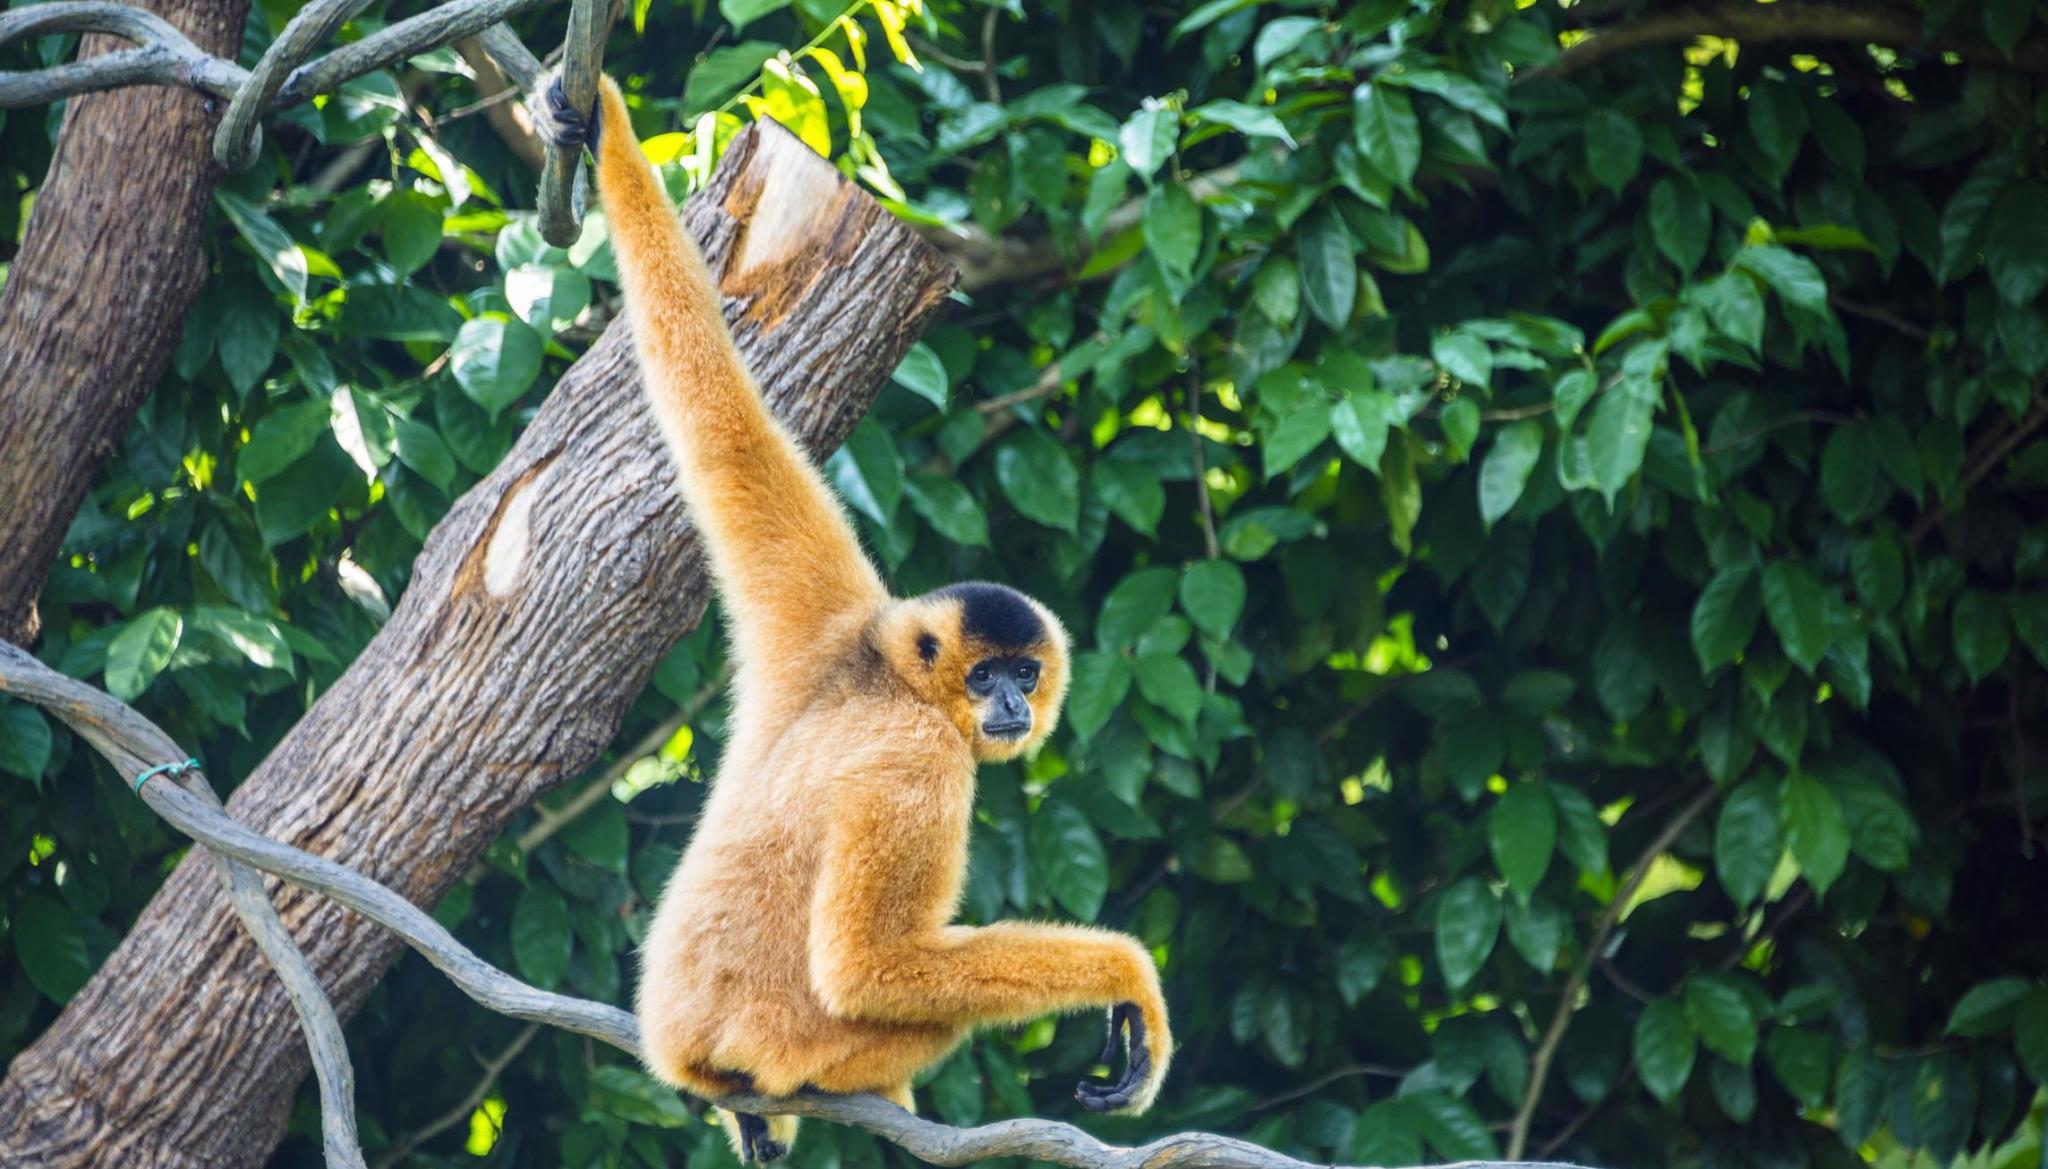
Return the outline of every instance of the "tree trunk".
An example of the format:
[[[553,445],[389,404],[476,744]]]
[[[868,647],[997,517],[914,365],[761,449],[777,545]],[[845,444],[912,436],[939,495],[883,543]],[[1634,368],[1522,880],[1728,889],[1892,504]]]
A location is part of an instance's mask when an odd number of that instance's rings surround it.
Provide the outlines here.
[[[566,374],[504,464],[460,500],[427,541],[411,584],[386,628],[229,801],[235,818],[262,832],[348,864],[425,906],[434,903],[531,800],[594,762],[661,656],[702,611],[710,588],[663,449],[640,395],[630,339],[622,319]],[[285,996],[232,915],[214,877],[194,855],[181,864],[107,963],[0,1083],[0,1165],[256,1166],[275,1144],[307,1059]],[[817,455],[834,448],[864,412],[880,383],[944,301],[954,274],[939,256],[786,132],[764,123],[736,139],[714,181],[684,212],[718,279],[737,341],[775,411]],[[284,890],[278,907],[344,1017],[358,1008],[399,947],[389,934],[316,895]]]
[[[0,294],[0,638],[28,645],[37,634],[36,600],[68,526],[107,456],[113,451],[174,351],[188,309],[207,276],[202,235],[217,170],[210,153],[215,117],[198,92],[150,86],[71,98],[50,170],[37,195],[25,238]],[[233,59],[241,45],[249,0],[131,0],[184,31],[203,51]],[[88,36],[79,56],[125,46],[114,37]]]

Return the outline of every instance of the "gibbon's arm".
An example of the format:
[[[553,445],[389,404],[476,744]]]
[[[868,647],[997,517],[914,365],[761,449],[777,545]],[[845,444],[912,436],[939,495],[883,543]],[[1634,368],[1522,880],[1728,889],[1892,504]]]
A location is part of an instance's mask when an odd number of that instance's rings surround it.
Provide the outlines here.
[[[702,257],[640,149],[616,84],[603,78],[595,148],[597,185],[606,214],[647,395],[678,469],[683,495],[705,540],[723,601],[732,619],[736,652],[742,663],[802,662],[813,669],[817,639],[835,619],[852,612],[867,613],[886,600],[886,591],[822,476],[768,410],[730,337],[718,293]],[[756,214],[777,198],[804,198],[805,190],[764,191]]]
[[[964,859],[949,854],[958,847],[912,797],[880,797],[841,817],[828,835],[812,906],[809,960],[812,985],[829,1011],[842,1017],[892,1022],[953,1024],[971,1027],[1017,1023],[1084,1008],[1135,1007],[1138,1049],[1131,1052],[1131,1073],[1138,1077],[1112,1104],[1116,1111],[1142,1111],[1156,1095],[1171,1056],[1171,1038],[1156,965],[1134,938],[1097,928],[1005,922],[979,928],[943,925]],[[917,791],[907,782],[889,784],[897,793]]]

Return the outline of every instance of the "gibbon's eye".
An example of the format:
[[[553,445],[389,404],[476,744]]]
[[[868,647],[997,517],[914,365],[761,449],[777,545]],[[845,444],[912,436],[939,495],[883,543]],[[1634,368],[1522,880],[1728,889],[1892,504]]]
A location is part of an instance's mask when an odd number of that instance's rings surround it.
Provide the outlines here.
[[[993,688],[995,681],[994,672],[986,661],[973,666],[968,678],[968,685],[975,693],[985,695]]]
[[[1041,669],[1038,663],[1031,661],[1019,662],[1015,669],[1015,677],[1020,688],[1027,692],[1031,691],[1035,687]]]

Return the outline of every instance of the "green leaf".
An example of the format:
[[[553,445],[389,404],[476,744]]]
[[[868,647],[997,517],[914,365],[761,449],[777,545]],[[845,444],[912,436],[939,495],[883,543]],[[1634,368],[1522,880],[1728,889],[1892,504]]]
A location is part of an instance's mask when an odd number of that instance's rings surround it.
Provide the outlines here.
[[[1582,874],[1597,876],[1605,873],[1609,865],[1606,829],[1591,801],[1581,790],[1566,783],[1544,783],[1556,807],[1559,827],[1558,848]]]
[[[2021,1003],[2034,989],[2036,984],[2025,979],[2014,977],[2004,977],[1980,983],[1964,994],[1953,1009],[1943,1034],[1970,1037],[1983,1037],[2003,1030],[2010,1025]]]
[[[1423,1133],[1428,1142],[1447,1162],[1468,1162],[1493,1160],[1499,1156],[1499,1150],[1484,1120],[1472,1106],[1464,1101],[1440,1092],[1421,1092],[1405,1098],[1421,1115]]]
[[[1741,250],[1737,257],[1737,264],[1758,276],[1791,307],[1821,319],[1828,317],[1826,280],[1818,266],[1805,257],[1776,246],[1752,245]]]
[[[290,671],[294,668],[290,647],[279,624],[266,617],[225,606],[196,606],[186,616],[186,632],[210,635],[224,642],[258,668]]]
[[[567,903],[560,892],[550,885],[534,884],[525,889],[516,902],[511,921],[511,942],[514,960],[525,979],[544,989],[555,989],[568,970],[574,936]]]
[[[1077,919],[1086,922],[1095,920],[1108,887],[1107,854],[1096,832],[1084,814],[1074,806],[1061,800],[1049,800],[1029,819],[1030,860],[1053,898]]]
[[[308,279],[308,268],[304,254],[286,232],[271,220],[263,208],[225,187],[216,187],[213,197],[257,259],[266,265],[286,293],[299,305],[305,305]]]
[[[1714,842],[1715,866],[1723,887],[1738,907],[1746,908],[1764,890],[1784,851],[1781,805],[1772,784],[1764,780],[1753,780],[1730,791],[1718,817]]]
[[[523,322],[479,316],[463,323],[449,352],[450,369],[463,392],[486,411],[493,421],[522,396],[538,376],[543,358],[543,343],[538,333]]]
[[[1331,431],[1340,449],[1358,465],[1377,473],[1387,444],[1393,404],[1387,393],[1372,389],[1355,390],[1330,408]]]
[[[1134,679],[1134,670],[1131,660],[1119,653],[1088,652],[1077,655],[1074,660],[1072,680],[1066,702],[1066,721],[1083,740],[1091,737],[1105,725],[1126,697]]]
[[[1135,667],[1137,687],[1144,698],[1176,717],[1183,723],[1192,726],[1201,709],[1203,692],[1202,687],[1191,665],[1178,654],[1147,654],[1136,658]]]
[[[1825,593],[1802,563],[1779,561],[1765,565],[1762,572],[1761,588],[1764,611],[1788,656],[1810,675],[1826,654],[1830,641]]]
[[[1754,1076],[1750,1067],[1746,1065],[1739,1066],[1717,1058],[1711,1062],[1709,1070],[1711,1088],[1725,1115],[1740,1125],[1747,1125],[1754,1115],[1757,1101]]]
[[[1360,1116],[1351,1142],[1349,1160],[1356,1164],[1376,1166],[1404,1166],[1417,1164],[1423,1160],[1420,1117],[1411,1099],[1383,1099],[1366,1108]]]
[[[1478,480],[1479,507],[1483,523],[1489,528],[1509,513],[1521,497],[1541,452],[1544,439],[1542,425],[1531,419],[1521,419],[1500,429],[1480,469]]]
[[[986,516],[971,492],[955,477],[926,472],[911,475],[904,482],[905,493],[917,513],[938,533],[957,544],[985,548],[991,546]]]
[[[1502,906],[1499,898],[1477,877],[1467,877],[1446,890],[1439,900],[1435,936],[1438,963],[1448,988],[1455,993],[1472,980],[1494,948],[1502,921]]]
[[[608,798],[578,816],[563,828],[560,838],[573,854],[597,867],[622,876],[626,875],[628,866],[629,830],[623,805],[614,799]]]
[[[891,376],[893,381],[928,401],[940,411],[946,410],[950,392],[950,382],[944,366],[934,350],[921,340],[911,346]]]
[[[1849,852],[1850,837],[1840,801],[1826,785],[1816,778],[1796,772],[1784,780],[1780,795],[1781,821],[1787,846],[1817,895],[1822,897],[1844,870]]]
[[[1285,472],[1318,447],[1331,431],[1331,413],[1319,400],[1299,407],[1285,416],[1263,437],[1264,474],[1269,480]]]
[[[1851,577],[1859,596],[1874,610],[1880,613],[1887,612],[1899,602],[1904,593],[1904,565],[1902,552],[1896,540],[1887,532],[1880,530],[1858,541],[1852,546],[1850,555]]]
[[[156,607],[142,612],[122,626],[108,647],[105,674],[107,691],[123,702],[133,702],[169,663],[180,643],[183,631],[183,621],[178,611],[165,607]]]
[[[1149,184],[1155,171],[1173,152],[1178,141],[1180,118],[1178,112],[1154,99],[1147,99],[1142,108],[1123,124],[1118,135],[1122,160],[1143,180]]]
[[[60,1005],[69,1002],[91,975],[91,962],[77,917],[61,903],[41,894],[22,894],[8,906],[8,930],[13,949],[24,973],[39,992]]]
[[[1253,302],[1264,315],[1275,324],[1284,328],[1292,324],[1298,312],[1301,295],[1301,282],[1297,265],[1286,256],[1271,256],[1259,268],[1253,283]]]
[[[1764,1044],[1766,1058],[1774,1074],[1787,1091],[1807,1109],[1818,1109],[1825,1103],[1831,1053],[1835,1048],[1829,1037],[1780,1025],[1772,1029]]]
[[[1585,125],[1585,147],[1588,172],[1596,182],[1612,191],[1619,192],[1632,181],[1640,169],[1644,150],[1642,134],[1633,118],[1614,110],[1602,109],[1590,114]]]
[[[788,7],[791,0],[719,0],[718,6],[721,15],[732,27],[735,32],[743,31],[747,25],[760,18]]]
[[[1197,561],[1186,570],[1179,585],[1180,606],[1197,628],[1217,639],[1229,638],[1244,607],[1247,591],[1242,571],[1231,561],[1219,558]]]
[[[1723,570],[1702,591],[1691,616],[1691,640],[1702,670],[1710,673],[1721,665],[1734,662],[1751,641],[1763,611],[1754,570],[1746,564]]]
[[[890,435],[874,417],[861,420],[844,444],[826,461],[825,470],[828,478],[849,505],[885,528],[892,522],[904,493],[903,461]]]
[[[1649,200],[1650,221],[1658,249],[1670,260],[1682,276],[1689,276],[1706,257],[1711,226],[1711,207],[1702,195],[1688,183],[1676,176],[1665,176],[1652,187]]]
[[[1880,466],[1869,428],[1861,422],[1835,427],[1822,451],[1820,488],[1823,501],[1843,522],[1852,524],[1877,510],[1885,497],[1879,494]]]
[[[1022,515],[1046,526],[1072,532],[1078,523],[1080,474],[1067,452],[1056,439],[1040,428],[1020,428],[997,449],[995,457],[996,478],[1006,495]]]
[[[1201,207],[1185,186],[1177,182],[1157,185],[1146,199],[1141,223],[1145,245],[1176,286],[1186,284],[1191,278],[1193,266],[1201,250],[1203,235]]]
[[[1493,366],[1492,351],[1482,338],[1464,330],[1455,330],[1434,335],[1431,340],[1432,359],[1447,373],[1465,383],[1485,389],[1489,384]]]
[[[246,395],[262,378],[275,359],[280,332],[280,322],[275,300],[251,284],[246,284],[228,295],[229,303],[217,325],[217,350],[223,374],[238,393]]]
[[[2048,665],[2048,593],[2015,594],[2010,600],[2011,622],[2020,640],[2042,665]]]
[[[1227,126],[1251,138],[1272,138],[1291,148],[1298,144],[1273,110],[1232,100],[1223,99],[1210,101],[1189,110],[1190,116],[1199,121]]]
[[[1392,957],[1392,951],[1385,939],[1376,935],[1369,937],[1354,935],[1342,941],[1336,948],[1337,977],[1336,981],[1339,994],[1346,1006],[1355,1006],[1377,987]]]
[[[1684,1009],[1690,1029],[1708,1049],[1739,1065],[1748,1065],[1757,1046],[1759,1021],[1742,986],[1727,974],[1707,973],[1688,977],[1684,991]]]
[[[2028,1075],[2036,1083],[2048,1083],[2048,986],[2037,986],[2016,1007],[2013,1020],[2015,1052]]]
[[[383,206],[382,240],[384,254],[401,276],[409,276],[430,261],[439,249],[443,238],[443,215],[437,202],[423,193],[413,190],[394,190],[386,199]]]
[[[1096,494],[1110,511],[1135,530],[1147,536],[1153,535],[1163,514],[1166,500],[1164,488],[1153,468],[1145,463],[1106,459],[1095,461],[1089,473]]]
[[[1980,682],[2004,662],[2011,648],[2012,632],[2005,605],[1996,596],[1977,590],[1967,590],[1956,602],[1952,617],[1952,637],[1957,657],[1973,684]]]
[[[444,492],[451,492],[457,472],[454,456],[438,434],[428,426],[409,419],[396,421],[394,432],[397,456],[404,463]]]
[[[1410,68],[1389,80],[1396,80],[1407,87],[1436,95],[1452,105],[1469,113],[1504,133],[1511,130],[1506,112],[1492,91],[1479,81],[1464,74],[1443,70]]]
[[[1359,151],[1378,172],[1399,186],[1408,186],[1419,166],[1422,153],[1421,129],[1408,95],[1397,88],[1369,82],[1354,88],[1352,102],[1354,139]]]
[[[1587,433],[1588,454],[1594,482],[1611,506],[1614,499],[1641,467],[1650,437],[1653,413],[1661,387],[1647,376],[1624,375],[1595,405]]]
[[[1154,567],[1130,573],[1106,595],[1096,626],[1097,642],[1105,648],[1116,649],[1130,647],[1156,622],[1171,610],[1179,576],[1172,568]]]
[[[1538,972],[1548,974],[1554,970],[1559,952],[1570,932],[1571,923],[1569,915],[1560,907],[1538,895],[1524,904],[1511,900],[1506,906],[1505,919],[1506,933],[1514,949]]]
[[[1753,351],[1760,348],[1765,324],[1764,301],[1757,282],[1742,272],[1730,271],[1698,286],[1695,291],[1698,302],[1717,332]]]
[[[770,41],[747,41],[713,49],[690,68],[682,102],[682,112],[688,117],[710,109],[758,78],[765,63],[783,52],[783,45]]]
[[[1676,998],[1662,998],[1648,1005],[1638,1019],[1633,1035],[1633,1053],[1642,1082],[1657,1099],[1668,1105],[1676,1099],[1688,1080],[1697,1055],[1696,1040],[1688,1024],[1684,1009]]]
[[[1988,39],[2011,61],[2014,57],[2016,49],[2029,24],[2035,6],[2032,0],[1986,0],[1982,8],[1982,23]]]
[[[1334,211],[1326,205],[1312,212],[1304,219],[1296,233],[1295,246],[1306,302],[1316,318],[1331,328],[1343,328],[1349,321],[1355,306],[1358,274],[1352,238]]]
[[[1510,785],[1491,811],[1488,821],[1488,841],[1493,858],[1509,887],[1524,901],[1532,895],[1548,867],[1557,841],[1557,820],[1556,807],[1541,783],[1517,783]]]
[[[1591,400],[1598,386],[1598,382],[1592,371],[1582,367],[1573,369],[1558,378],[1553,388],[1553,402],[1559,428],[1567,433],[1586,403]]]
[[[1996,244],[1985,249],[1985,263],[1994,286],[2009,304],[2030,306],[2048,285],[2048,226],[2040,212],[2048,195],[2048,184],[2037,180],[2024,180],[2011,184],[1998,198],[1985,225],[1986,238]]]
[[[33,781],[38,780],[48,764],[53,749],[53,738],[48,724],[37,709],[23,702],[0,699],[0,769]]]
[[[606,1064],[588,1070],[589,1094],[586,1107],[597,1114],[616,1118],[628,1123],[670,1129],[687,1127],[692,1119],[688,1109],[677,1092],[635,1068],[619,1064]]]
[[[261,483],[297,461],[310,451],[320,436],[328,432],[332,412],[328,401],[313,400],[295,403],[272,411],[252,428],[250,438],[237,455],[236,470],[242,482]]]
[[[1800,142],[1808,127],[1807,112],[1796,90],[1784,83],[1761,79],[1751,85],[1747,109],[1749,129],[1760,150],[1778,172],[1784,172],[1796,157]]]

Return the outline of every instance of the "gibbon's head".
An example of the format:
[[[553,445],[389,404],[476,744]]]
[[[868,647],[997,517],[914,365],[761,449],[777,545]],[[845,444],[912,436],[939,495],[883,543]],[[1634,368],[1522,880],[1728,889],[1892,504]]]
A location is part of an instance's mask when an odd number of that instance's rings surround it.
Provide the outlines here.
[[[1069,680],[1067,638],[1059,622],[1043,605],[1014,589],[995,584],[972,582],[950,586],[901,603],[886,624],[886,657],[919,695],[947,714],[981,762],[1013,759],[1042,743],[1056,726]]]

